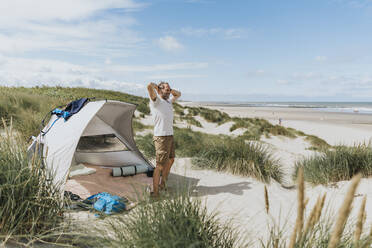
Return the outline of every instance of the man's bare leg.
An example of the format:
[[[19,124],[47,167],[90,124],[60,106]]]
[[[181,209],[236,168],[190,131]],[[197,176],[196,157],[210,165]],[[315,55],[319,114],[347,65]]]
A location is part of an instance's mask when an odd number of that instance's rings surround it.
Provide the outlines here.
[[[157,164],[154,170],[153,177],[153,192],[154,196],[158,196],[159,194],[159,189],[160,175],[163,169],[163,165],[159,164]]]
[[[174,162],[174,158],[171,158],[167,160],[167,162],[163,168],[161,181],[160,188],[160,189],[164,189],[170,172],[170,170]]]

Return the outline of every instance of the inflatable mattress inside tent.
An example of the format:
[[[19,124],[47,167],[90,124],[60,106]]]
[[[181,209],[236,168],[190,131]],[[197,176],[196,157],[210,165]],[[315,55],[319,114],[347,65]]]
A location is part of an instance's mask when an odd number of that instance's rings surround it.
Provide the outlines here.
[[[55,109],[51,113],[51,117],[48,123],[34,140],[28,149],[30,154],[38,150],[43,159],[44,166],[53,176],[53,182],[61,187],[61,190],[68,190],[78,194],[83,197],[102,192],[124,196],[138,190],[135,185],[149,185],[153,179],[149,178],[154,167],[142,154],[137,147],[133,138],[132,119],[137,105],[118,101],[105,100],[93,101],[85,97],[69,104],[64,110]],[[81,175],[75,176],[68,180],[71,169],[77,165],[93,169],[95,173],[88,175]],[[134,176],[124,177],[120,176],[126,173]]]

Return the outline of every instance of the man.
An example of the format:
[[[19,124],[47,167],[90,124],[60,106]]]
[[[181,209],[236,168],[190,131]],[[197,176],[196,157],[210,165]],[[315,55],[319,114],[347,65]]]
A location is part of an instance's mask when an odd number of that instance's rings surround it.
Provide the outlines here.
[[[153,196],[157,197],[159,194],[159,187],[164,190],[168,176],[175,157],[175,150],[173,136],[173,108],[172,104],[181,96],[180,92],[170,88],[169,82],[162,82],[158,85],[151,82],[147,87],[150,99],[150,106],[154,121],[154,139],[153,137],[156,153],[156,167],[153,174]],[[170,99],[170,95],[174,96]],[[162,174],[161,181],[159,180]]]

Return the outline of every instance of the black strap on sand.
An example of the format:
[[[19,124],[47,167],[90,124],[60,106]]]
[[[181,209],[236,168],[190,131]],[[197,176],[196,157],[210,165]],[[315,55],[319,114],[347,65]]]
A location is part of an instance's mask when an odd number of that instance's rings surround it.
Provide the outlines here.
[[[121,176],[125,176],[123,174],[123,170],[121,166],[120,168],[121,172]]]
[[[138,166],[134,165],[135,170],[135,174],[134,175],[138,174],[137,173],[137,167]]]

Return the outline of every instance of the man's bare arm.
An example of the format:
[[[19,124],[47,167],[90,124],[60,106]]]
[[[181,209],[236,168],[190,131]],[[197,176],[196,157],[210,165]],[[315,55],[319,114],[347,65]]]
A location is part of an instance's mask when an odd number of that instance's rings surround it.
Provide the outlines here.
[[[176,102],[177,99],[181,96],[181,92],[180,92],[176,90],[172,89],[171,92],[172,96],[173,94],[172,103]]]
[[[147,87],[149,95],[152,101],[155,101],[157,96],[156,92],[160,91],[159,90],[158,87],[155,83],[151,82],[152,83],[149,83]]]

